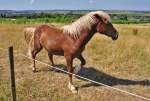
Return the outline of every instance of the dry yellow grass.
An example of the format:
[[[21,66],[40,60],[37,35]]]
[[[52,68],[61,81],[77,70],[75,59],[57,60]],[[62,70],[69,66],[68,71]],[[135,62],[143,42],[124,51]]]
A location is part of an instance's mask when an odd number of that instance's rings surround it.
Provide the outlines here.
[[[99,82],[113,86],[131,92],[150,98],[150,80],[150,62],[150,24],[141,24],[137,25],[115,25],[119,32],[120,33],[118,41],[113,41],[109,38],[100,34],[96,34],[87,46],[83,54],[86,59],[87,63],[80,73],[83,76]],[[49,70],[49,67],[37,63],[37,67],[39,71],[38,73],[32,73],[31,68],[32,61],[17,55],[17,53],[26,53],[27,49],[22,31],[24,27],[31,26],[37,26],[35,25],[17,25],[9,24],[11,25],[5,24],[7,25],[0,25],[0,47],[5,48],[11,45],[13,45],[16,52],[15,55],[15,67],[17,87],[17,97],[18,101],[143,101],[141,99],[124,94],[105,87],[96,85],[74,77],[74,82],[79,88],[78,94],[73,94],[68,90],[67,85],[68,80],[67,75],[59,72],[54,72]],[[10,93],[8,75],[9,75],[7,59],[7,52],[0,51],[0,101],[6,101],[10,100]],[[46,51],[42,51],[37,58],[42,61],[49,63]],[[65,64],[65,61],[63,57],[57,57],[57,55],[54,59],[56,64]],[[134,27],[138,29],[138,33],[135,35],[133,32]],[[74,65],[80,62],[75,60]]]

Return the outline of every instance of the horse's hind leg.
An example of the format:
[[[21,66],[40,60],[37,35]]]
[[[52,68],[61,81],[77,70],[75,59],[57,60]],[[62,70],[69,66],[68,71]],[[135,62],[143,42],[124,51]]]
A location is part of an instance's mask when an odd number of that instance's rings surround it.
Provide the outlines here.
[[[32,71],[35,72],[36,72],[36,68],[35,61],[36,56],[39,51],[35,50],[33,50],[32,53],[33,64]]]
[[[38,47],[34,48],[35,49],[31,52],[33,61],[33,66],[32,71],[35,72],[36,72],[36,70],[35,60],[37,53],[39,53],[41,51],[42,47],[40,44]]]
[[[81,62],[80,66],[77,67],[74,72],[75,74],[79,74],[78,73],[81,69],[86,63],[86,62],[82,55],[81,55],[77,57]]]

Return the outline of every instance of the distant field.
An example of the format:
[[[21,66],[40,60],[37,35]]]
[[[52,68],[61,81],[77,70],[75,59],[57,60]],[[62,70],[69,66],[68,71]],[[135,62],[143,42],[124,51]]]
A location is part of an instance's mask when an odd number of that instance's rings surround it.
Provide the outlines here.
[[[83,54],[87,62],[86,66],[81,70],[80,75],[105,84],[131,92],[150,98],[150,24],[115,24],[115,26],[119,32],[119,38],[117,41],[113,41],[109,38],[104,36],[97,33],[94,37],[88,44]],[[50,71],[48,67],[44,65],[37,63],[37,68],[39,72],[33,74],[31,67],[32,61],[25,58],[17,55],[17,54],[22,53],[26,54],[27,50],[23,34],[23,28],[30,26],[36,26],[40,23],[36,24],[0,24],[0,48],[7,48],[8,46],[13,45],[15,50],[15,68],[17,88],[17,100],[20,101],[144,101],[144,100],[110,89],[103,86],[99,86],[77,78],[74,78],[75,85],[79,86],[79,90],[78,94],[73,94],[68,90],[67,86],[68,78],[66,74],[58,72]],[[0,101],[10,101],[10,92],[8,76],[8,63],[7,52],[0,50]],[[49,63],[46,51],[44,50],[38,55],[37,59]],[[65,64],[64,58],[56,56],[54,59],[55,63],[65,67],[61,64]],[[52,23],[55,25],[62,26],[62,23]],[[80,62],[76,59],[74,64],[78,64]]]
[[[52,18],[48,18],[44,17],[46,18],[29,18],[31,19],[25,18],[15,18],[17,19],[9,18],[0,18],[0,24],[33,24],[48,23],[65,23],[63,24],[68,23],[70,23],[78,19],[80,17],[65,17],[67,18],[60,17]],[[117,24],[139,24],[150,23],[150,21],[145,21],[131,20],[122,20],[114,19],[113,18],[112,23]]]
[[[0,24],[31,24],[48,23],[70,23],[76,20],[82,16],[83,15],[85,14],[74,14],[70,13],[66,14],[60,14],[54,13],[56,14],[46,13],[37,13],[29,14],[23,13],[25,14],[0,14]],[[116,24],[135,24],[150,23],[150,18],[149,13],[143,14],[137,13],[139,14],[135,13],[123,13],[119,12],[121,13],[110,13],[111,18],[113,23]]]

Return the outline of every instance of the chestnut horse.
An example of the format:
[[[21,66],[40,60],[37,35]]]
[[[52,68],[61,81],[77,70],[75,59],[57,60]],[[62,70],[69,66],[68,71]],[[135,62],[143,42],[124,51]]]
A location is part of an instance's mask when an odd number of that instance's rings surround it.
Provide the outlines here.
[[[53,55],[57,55],[64,56],[66,60],[67,68],[68,72],[72,73],[73,72],[72,63],[73,65],[73,60],[74,58],[78,58],[81,62],[81,68],[84,64],[85,66],[85,60],[82,55],[83,49],[84,51],[85,46],[88,42],[93,36],[94,34],[98,32],[105,35],[110,37],[114,40],[116,40],[118,37],[118,33],[116,29],[113,26],[110,20],[110,16],[106,13],[102,11],[94,11],[96,12],[91,12],[83,16],[76,21],[69,25],[66,25],[62,27],[57,27],[52,25],[48,26],[49,25],[41,25],[36,28],[33,35],[27,35],[26,40],[27,41],[32,39],[31,36],[33,37],[33,44],[34,45],[30,46],[29,51],[32,56],[34,63],[33,67],[33,71],[36,71],[35,64],[35,60],[34,60],[38,52],[40,52],[42,48],[45,48],[47,51],[49,56],[50,62],[51,60],[52,65],[54,65],[53,59]],[[72,76],[73,75],[69,74],[69,86],[68,84],[69,89],[73,92],[77,92],[76,88],[75,87],[72,82]]]

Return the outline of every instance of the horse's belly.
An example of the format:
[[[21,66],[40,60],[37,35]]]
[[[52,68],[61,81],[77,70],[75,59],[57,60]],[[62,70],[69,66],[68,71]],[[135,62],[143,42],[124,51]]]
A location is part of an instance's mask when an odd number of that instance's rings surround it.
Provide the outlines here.
[[[49,52],[56,55],[63,55],[64,53],[62,49],[61,44],[58,40],[50,39],[51,40],[47,40],[43,45],[44,48]]]
[[[50,53],[54,55],[63,56],[64,56],[64,52],[62,51],[51,51]]]

